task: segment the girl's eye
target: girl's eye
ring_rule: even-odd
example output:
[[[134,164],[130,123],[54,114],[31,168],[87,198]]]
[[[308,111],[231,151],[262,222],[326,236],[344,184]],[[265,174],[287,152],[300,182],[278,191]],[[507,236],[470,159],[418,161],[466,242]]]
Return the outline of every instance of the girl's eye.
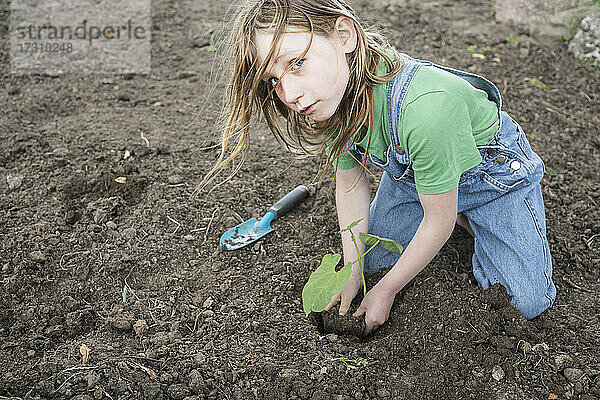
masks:
[[[292,67],[292,70],[296,70],[300,68],[303,64],[305,60],[304,59],[300,59],[295,62]]]
[[[273,77],[269,79],[269,83],[273,86],[276,86],[278,82],[278,78],[277,77]]]

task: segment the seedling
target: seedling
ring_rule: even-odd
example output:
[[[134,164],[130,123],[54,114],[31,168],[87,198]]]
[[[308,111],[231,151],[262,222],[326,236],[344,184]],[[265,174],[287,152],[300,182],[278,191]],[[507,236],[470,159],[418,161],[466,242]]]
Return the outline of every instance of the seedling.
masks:
[[[514,33],[512,33],[504,40],[510,44],[515,45],[515,46],[519,43],[517,39],[515,37]]]
[[[370,246],[366,252],[361,256],[355,236],[351,229],[355,227],[363,219],[358,219],[339,232],[349,232],[357,253],[358,257],[357,261],[349,262],[337,271],[335,269],[342,257],[340,254],[325,254],[322,259],[320,266],[311,274],[303,289],[302,294],[303,310],[307,316],[312,312],[322,312],[331,301],[332,297],[338,293],[347,283],[351,276],[352,272],[352,266],[358,262],[360,267],[363,290],[363,295],[366,295],[366,286],[363,267],[363,259],[370,251],[378,245],[380,245],[387,250],[398,254],[402,253],[404,247],[391,239],[383,238],[362,232],[359,234],[359,238],[365,245]]]
[[[533,78],[529,78],[527,77],[523,79],[527,82],[530,82],[534,84],[537,88],[542,89],[545,91],[549,91],[550,90],[549,87],[538,78],[537,77]]]
[[[368,360],[360,357],[356,359],[352,359],[344,358],[334,359],[334,361],[342,361],[344,364],[346,368],[345,373],[348,374],[352,370],[360,368],[365,366],[368,365]]]

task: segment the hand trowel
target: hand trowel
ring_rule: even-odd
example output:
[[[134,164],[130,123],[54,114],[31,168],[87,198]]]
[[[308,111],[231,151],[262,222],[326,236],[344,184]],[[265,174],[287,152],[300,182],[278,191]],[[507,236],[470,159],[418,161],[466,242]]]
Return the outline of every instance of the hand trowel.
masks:
[[[220,240],[220,245],[225,247],[228,251],[240,248],[253,242],[272,232],[271,222],[280,217],[297,206],[302,201],[309,196],[309,190],[306,186],[300,185],[288,193],[273,205],[263,217],[259,220],[252,218],[230,229],[223,234]]]

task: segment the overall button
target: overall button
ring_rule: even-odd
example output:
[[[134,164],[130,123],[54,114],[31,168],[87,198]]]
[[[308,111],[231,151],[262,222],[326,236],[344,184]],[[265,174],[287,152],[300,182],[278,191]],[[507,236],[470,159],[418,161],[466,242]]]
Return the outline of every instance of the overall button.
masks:
[[[521,165],[519,161],[515,160],[513,160],[510,165],[510,171],[513,172],[519,170],[521,167]]]
[[[398,143],[395,147],[395,151],[399,154],[401,155],[405,154],[405,152],[399,144]]]
[[[506,156],[502,154],[497,157],[496,162],[498,164],[504,164],[506,161]]]

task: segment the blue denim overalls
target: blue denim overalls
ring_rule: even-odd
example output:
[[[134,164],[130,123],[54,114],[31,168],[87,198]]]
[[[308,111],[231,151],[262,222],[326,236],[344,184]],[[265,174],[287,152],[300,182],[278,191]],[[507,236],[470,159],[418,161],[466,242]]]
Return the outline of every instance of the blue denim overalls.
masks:
[[[389,130],[391,142],[386,154],[386,163],[370,154],[371,162],[384,171],[378,190],[370,208],[369,233],[393,239],[406,247],[414,235],[423,217],[423,209],[419,200],[410,159],[410,149],[400,149],[398,137],[398,124],[404,98],[415,74],[421,66],[432,65],[452,73],[464,79],[476,88],[486,92],[489,99],[497,104],[501,127],[487,145],[478,147],[484,161],[462,174],[458,186],[458,211],[466,216],[475,234],[474,249],[472,260],[474,276],[483,290],[498,282],[504,286],[512,297],[511,303],[528,319],[535,317],[551,305],[556,297],[556,289],[552,281],[552,262],[546,234],[545,212],[540,185],[544,172],[544,163],[532,150],[521,128],[507,113],[502,111],[500,93],[493,83],[477,75],[436,65],[401,54],[405,65],[395,78],[387,84],[387,99]],[[394,265],[399,256],[378,246],[366,256],[365,271],[371,273],[381,268]],[[353,149],[363,156],[365,150],[354,145]]]

